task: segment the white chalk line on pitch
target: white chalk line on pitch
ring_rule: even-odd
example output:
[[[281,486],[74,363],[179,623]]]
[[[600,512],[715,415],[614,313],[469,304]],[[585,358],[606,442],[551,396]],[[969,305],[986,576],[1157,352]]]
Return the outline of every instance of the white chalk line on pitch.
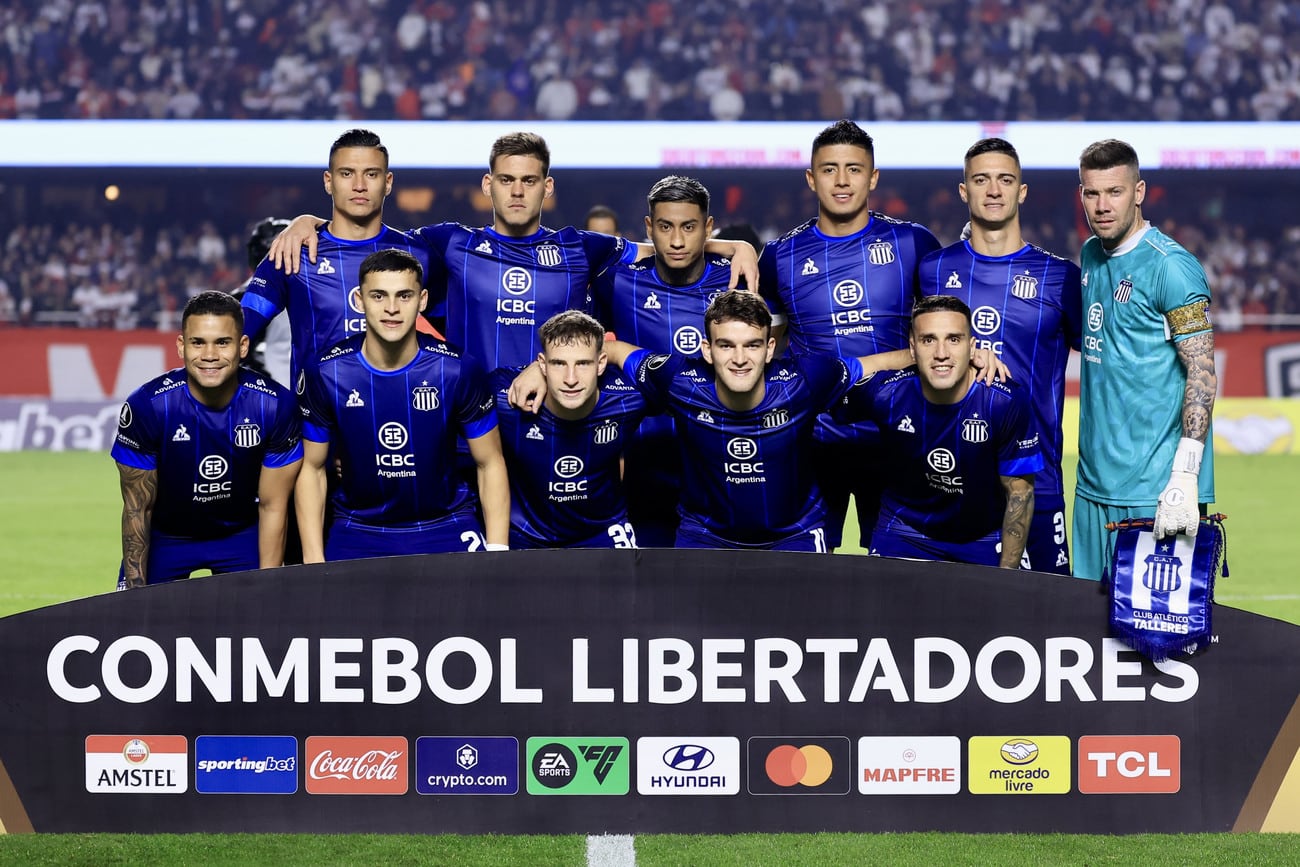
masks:
[[[1242,600],[1263,601],[1289,601],[1300,600],[1300,594],[1262,594],[1258,595],[1252,594],[1223,594],[1215,592],[1215,601],[1221,602]]]
[[[636,861],[633,835],[588,835],[587,840],[587,867],[635,867]]]

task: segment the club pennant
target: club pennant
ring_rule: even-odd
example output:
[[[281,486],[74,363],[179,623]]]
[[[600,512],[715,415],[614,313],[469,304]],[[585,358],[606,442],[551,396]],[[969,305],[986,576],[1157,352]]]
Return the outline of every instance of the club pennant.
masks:
[[[1112,633],[1134,649],[1156,662],[1178,653],[1190,654],[1207,647],[1211,641],[1211,614],[1215,581],[1224,558],[1225,535],[1221,524],[1225,516],[1218,514],[1203,518],[1195,538],[1181,534],[1157,540],[1153,532],[1154,519],[1132,519],[1106,525],[1116,533],[1115,553],[1110,574],[1110,622]]]

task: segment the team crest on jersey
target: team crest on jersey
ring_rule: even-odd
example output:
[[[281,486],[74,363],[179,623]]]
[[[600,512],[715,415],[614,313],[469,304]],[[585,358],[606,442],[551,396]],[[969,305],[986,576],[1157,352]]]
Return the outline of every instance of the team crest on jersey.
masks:
[[[877,241],[868,245],[868,257],[871,264],[879,266],[886,265],[893,263],[896,259],[892,243],[885,241]]]
[[[322,259],[318,266],[317,275],[328,275],[336,273],[335,269],[333,268],[328,259]]]
[[[491,254],[493,253],[493,249],[490,243],[486,238],[475,248],[475,251],[480,253]]]
[[[945,284],[945,289],[959,289],[964,288],[957,272],[953,271],[950,275]]]
[[[187,442],[191,440],[191,438],[184,424],[179,424],[174,433],[172,440],[174,442]]]
[[[607,420],[596,427],[593,432],[593,440],[595,444],[600,445],[609,444],[618,438],[618,423],[613,420]]]
[[[761,420],[762,427],[765,429],[770,429],[777,428],[789,422],[789,412],[785,409],[776,409],[764,413]]]
[[[502,288],[511,295],[521,295],[527,293],[532,287],[532,274],[527,270],[520,267],[511,267],[505,271],[502,277]]]
[[[258,446],[262,441],[260,426],[250,422],[250,419],[245,418],[244,423],[240,424],[235,427],[235,443],[237,447],[250,448]]]
[[[964,419],[962,425],[962,439],[971,443],[981,443],[986,442],[989,438],[989,431],[987,421],[978,418]]]
[[[1011,289],[1011,293],[1016,297],[1024,299],[1032,299],[1036,297],[1038,293],[1037,289],[1038,283],[1037,279],[1027,273],[1013,276]]]
[[[539,425],[533,423],[529,428],[524,437],[529,440],[540,441],[544,441],[545,438],[540,429]]]
[[[709,412],[704,409],[697,414],[696,419],[701,422],[711,424],[715,423],[713,418]]]
[[[651,292],[644,303],[644,309],[655,310],[661,309],[662,306],[657,297],[656,293]]]
[[[440,405],[437,388],[428,385],[422,382],[421,386],[415,388],[412,393],[413,397],[412,401],[412,405],[416,410],[429,411],[438,409]]]
[[[912,421],[910,417],[905,415],[897,425],[896,430],[906,433],[915,433],[915,429]]]
[[[807,276],[821,273],[812,258],[807,258],[804,263],[801,272],[801,276]]]
[[[1114,300],[1119,303],[1126,303],[1130,298],[1133,288],[1132,281],[1127,278],[1120,281],[1113,293]]]
[[[349,408],[365,407],[365,401],[361,398],[357,389],[353,389],[349,395],[344,405]]]
[[[562,255],[560,249],[556,246],[552,244],[544,244],[536,247],[536,259],[539,264],[546,267],[555,267],[561,264],[562,260]]]

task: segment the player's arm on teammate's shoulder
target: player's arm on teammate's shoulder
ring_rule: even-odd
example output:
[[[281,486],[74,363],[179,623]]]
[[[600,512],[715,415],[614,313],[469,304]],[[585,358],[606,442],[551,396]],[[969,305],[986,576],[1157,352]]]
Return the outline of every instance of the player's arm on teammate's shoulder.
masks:
[[[726,256],[731,261],[731,273],[727,289],[741,289],[757,293],[760,282],[758,262],[758,254],[749,242],[741,240],[729,240],[710,238],[705,243],[705,252]]]
[[[479,495],[484,521],[485,540],[489,550],[504,550],[508,548],[510,521],[510,495],[507,471],[498,427],[493,427],[485,434],[467,440],[469,450],[476,467]]]
[[[1002,360],[1000,356],[991,350],[983,348],[974,348],[972,352],[972,366],[977,372],[977,380],[987,384],[997,381],[1004,382],[1012,378],[1010,370]]]
[[[303,439],[304,455],[294,488],[295,509],[300,533],[304,563],[324,563],[324,521],[327,491],[327,475],[326,466],[329,450],[329,443]]]
[[[1005,476],[999,476],[1005,493],[1006,502],[1002,524],[1002,545],[999,566],[1003,568],[1016,569],[1020,567],[1026,544],[1034,507],[1034,495],[1033,476]]]
[[[118,462],[123,509],[121,527],[124,577],[127,588],[142,587],[146,585],[152,515],[157,493],[157,470],[136,468]]]
[[[258,486],[258,529],[259,569],[273,568],[283,565],[287,532],[289,504],[302,464],[300,460],[287,465],[274,467],[264,465],[260,470]]]
[[[315,264],[319,229],[328,221],[305,213],[293,219],[288,227],[273,239],[267,257],[277,269],[290,274],[298,274],[301,259],[300,254],[303,244],[307,246],[309,261]]]
[[[511,383],[507,392],[508,403],[513,407],[532,413],[540,412],[547,393],[546,379],[544,373],[545,360],[543,355],[539,353],[537,359],[524,367]]]
[[[900,370],[914,363],[909,350],[902,349],[877,353],[870,355],[857,357],[857,361],[862,367],[863,376],[870,376],[883,371],[891,371]]]
[[[1170,335],[1175,338],[1174,349],[1186,375],[1181,412],[1182,430],[1169,479],[1157,502],[1153,532],[1157,538],[1180,533],[1195,537],[1199,525],[1199,470],[1208,435],[1217,388],[1213,333],[1208,317],[1208,302],[1198,300],[1165,313]]]

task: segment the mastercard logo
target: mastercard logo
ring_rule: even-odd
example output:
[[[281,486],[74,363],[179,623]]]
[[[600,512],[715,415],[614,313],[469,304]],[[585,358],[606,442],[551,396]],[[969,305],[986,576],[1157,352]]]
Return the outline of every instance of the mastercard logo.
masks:
[[[766,758],[764,767],[769,780],[779,786],[788,788],[798,785],[809,787],[822,786],[831,776],[834,766],[831,755],[825,748],[814,744],[798,747],[788,744],[783,744],[770,751]]]

